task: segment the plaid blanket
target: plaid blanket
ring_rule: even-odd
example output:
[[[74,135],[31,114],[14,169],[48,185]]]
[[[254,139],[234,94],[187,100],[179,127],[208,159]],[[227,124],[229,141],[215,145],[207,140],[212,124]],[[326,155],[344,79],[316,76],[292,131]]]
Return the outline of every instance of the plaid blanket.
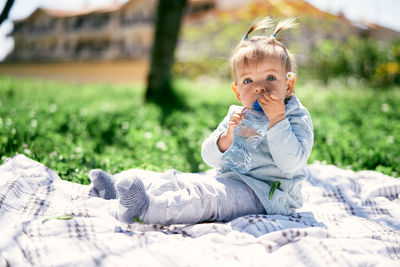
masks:
[[[135,223],[130,225],[121,224],[115,217],[116,201],[89,197],[90,187],[61,180],[55,172],[23,155],[19,155],[4,162],[0,167],[0,266],[123,266],[127,265],[144,266],[334,266],[400,266],[400,181],[377,172],[367,171],[355,172],[321,164],[309,165],[310,178],[305,181],[303,191],[306,203],[299,212],[291,216],[267,215],[254,215],[241,217],[227,223],[207,223],[192,225],[176,225],[166,226]]]

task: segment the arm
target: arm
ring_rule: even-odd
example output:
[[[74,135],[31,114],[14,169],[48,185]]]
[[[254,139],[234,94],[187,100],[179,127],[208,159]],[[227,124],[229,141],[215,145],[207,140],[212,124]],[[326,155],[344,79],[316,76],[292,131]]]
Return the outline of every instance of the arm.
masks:
[[[220,151],[218,147],[217,142],[219,138],[222,133],[217,128],[210,136],[203,141],[201,150],[201,154],[204,162],[211,167],[215,168],[219,168],[223,152]]]
[[[234,113],[231,117],[226,130],[220,136],[217,142],[218,149],[222,152],[224,152],[229,149],[233,142],[235,129],[239,124],[242,120],[243,113],[241,112],[239,113]]]
[[[277,165],[283,172],[288,173],[293,172],[300,168],[304,167],[311,153],[314,138],[312,122],[308,112],[303,106],[297,112],[280,121],[268,130],[267,139],[272,157]]]
[[[241,116],[235,114],[236,111],[240,111],[241,107],[237,106],[231,106],[227,114],[223,120],[218,126],[217,129],[212,132],[209,137],[204,140],[202,146],[201,154],[203,159],[206,164],[214,168],[219,168],[221,159],[223,154],[230,146],[232,144],[234,128],[239,124],[237,123],[241,120]]]

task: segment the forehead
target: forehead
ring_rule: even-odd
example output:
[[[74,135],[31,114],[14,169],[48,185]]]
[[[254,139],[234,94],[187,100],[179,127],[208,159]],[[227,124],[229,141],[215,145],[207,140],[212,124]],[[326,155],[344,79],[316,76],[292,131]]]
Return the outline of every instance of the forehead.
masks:
[[[239,77],[244,74],[249,73],[254,73],[259,72],[270,71],[272,70],[276,72],[283,73],[285,72],[285,67],[283,63],[279,58],[275,57],[266,57],[256,61],[246,61],[238,62],[236,66],[236,72],[238,76]]]

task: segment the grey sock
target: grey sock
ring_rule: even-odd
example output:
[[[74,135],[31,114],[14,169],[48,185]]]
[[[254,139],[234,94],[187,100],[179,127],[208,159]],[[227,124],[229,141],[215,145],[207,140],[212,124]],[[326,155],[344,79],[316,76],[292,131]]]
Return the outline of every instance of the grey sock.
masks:
[[[106,199],[117,199],[116,192],[112,175],[100,169],[94,169],[89,172],[89,177],[92,183],[92,195]]]
[[[119,179],[116,185],[116,188],[120,197],[119,199],[118,216],[119,220],[125,223],[131,224],[135,222],[135,217],[139,218],[147,209],[149,205],[149,198],[146,192],[142,181],[137,177],[131,177]]]

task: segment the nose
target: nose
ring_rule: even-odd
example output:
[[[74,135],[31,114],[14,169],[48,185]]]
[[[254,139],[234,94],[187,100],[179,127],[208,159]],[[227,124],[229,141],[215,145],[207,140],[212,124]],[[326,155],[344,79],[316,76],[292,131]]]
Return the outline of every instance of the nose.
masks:
[[[267,90],[266,89],[264,86],[257,86],[255,89],[255,93],[259,93],[257,94],[263,93]]]

